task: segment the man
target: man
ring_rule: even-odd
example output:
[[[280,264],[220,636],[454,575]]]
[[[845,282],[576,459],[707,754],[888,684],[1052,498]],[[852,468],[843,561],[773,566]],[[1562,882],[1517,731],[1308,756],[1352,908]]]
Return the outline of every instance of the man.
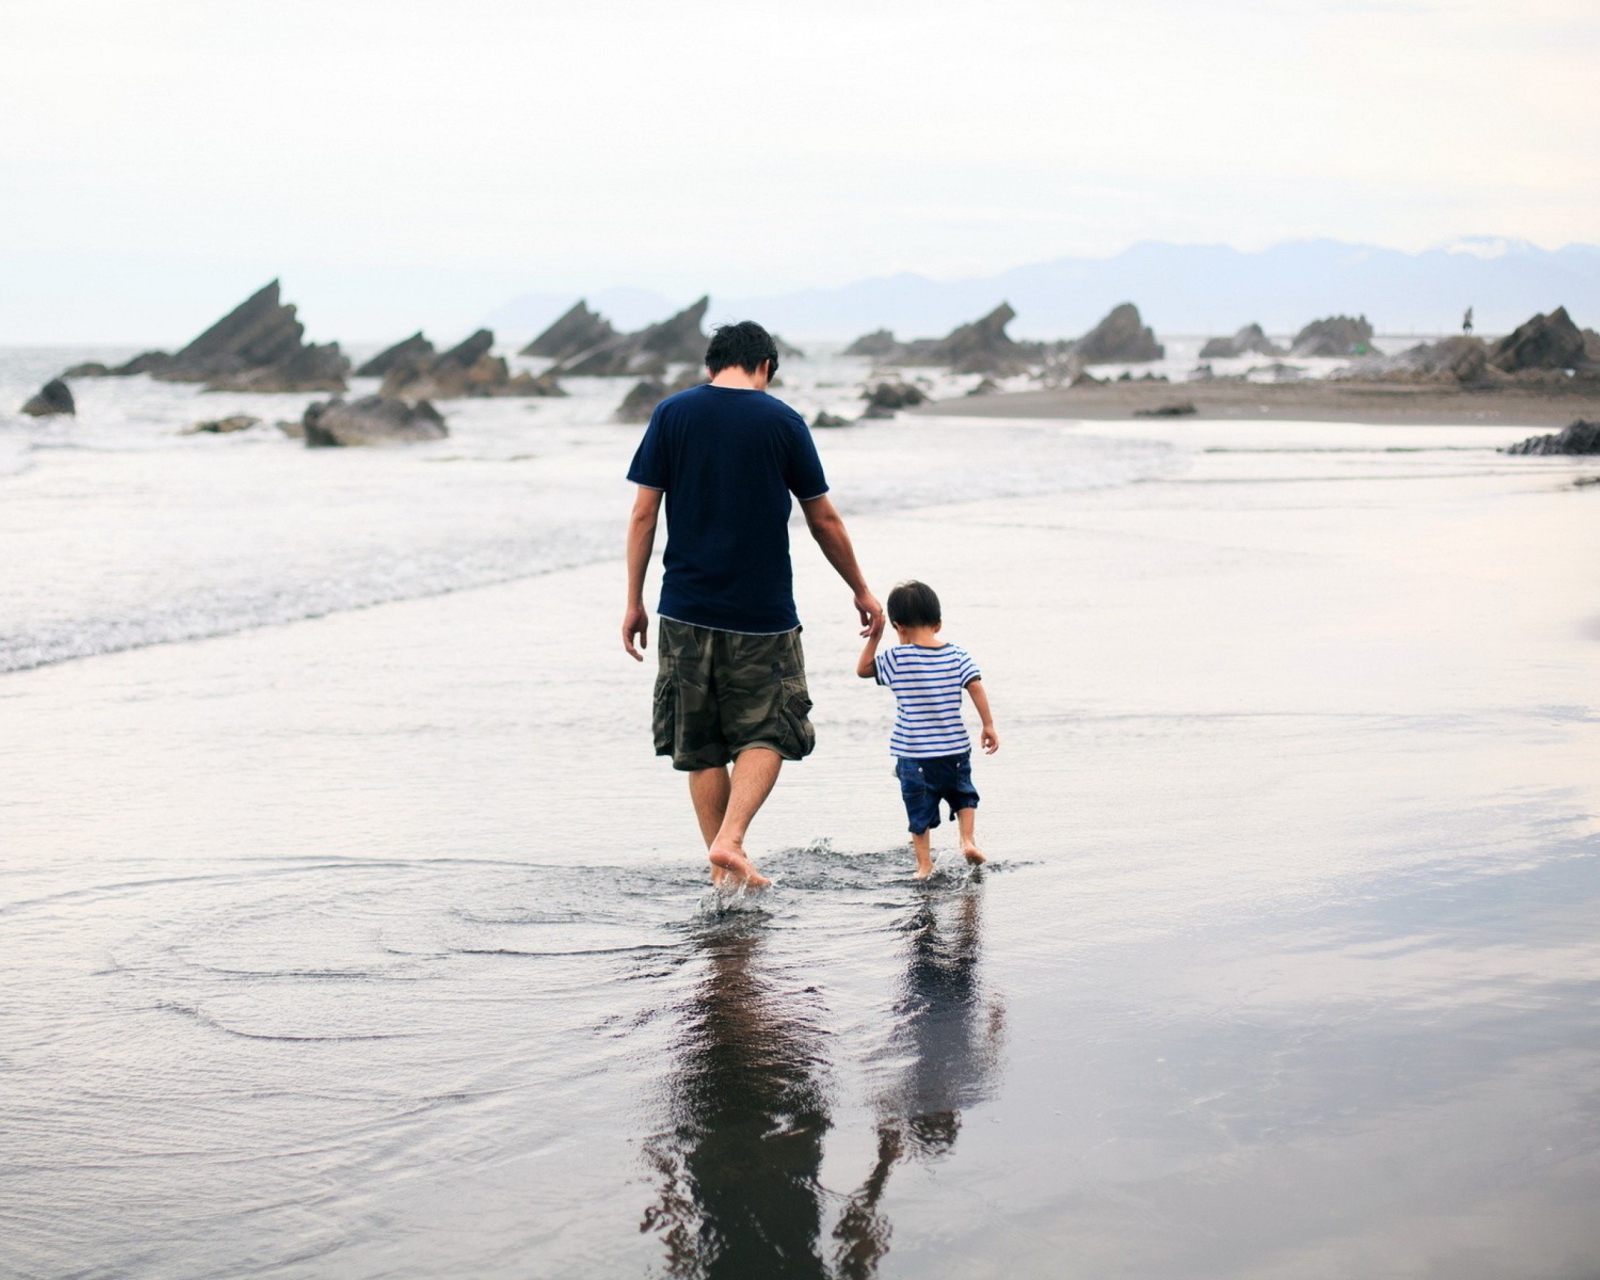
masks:
[[[625,651],[641,662],[649,624],[642,593],[664,494],[669,528],[660,605],[659,673],[655,684],[653,726],[656,752],[689,774],[689,789],[716,883],[729,876],[752,889],[767,885],[743,849],[749,824],[772,790],[784,760],[801,760],[814,746],[788,542],[791,494],[799,500],[810,532],[852,592],[865,636],[882,618],[882,608],[865,583],[843,522],[827,496],[828,487],[809,431],[801,416],[765,391],[779,364],[776,343],[761,325],[747,321],[716,329],[705,358],[711,381],[668,398],[657,406],[627,475],[637,491],[628,533],[628,603],[622,626]]]

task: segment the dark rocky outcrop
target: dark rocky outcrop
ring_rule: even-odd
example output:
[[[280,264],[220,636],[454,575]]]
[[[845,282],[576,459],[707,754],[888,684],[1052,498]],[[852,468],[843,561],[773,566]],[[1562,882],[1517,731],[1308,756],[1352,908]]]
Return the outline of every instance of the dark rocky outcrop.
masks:
[[[113,376],[113,370],[101,362],[83,362],[69,367],[61,373],[60,378],[95,378]]]
[[[1373,328],[1364,315],[1359,317],[1335,316],[1314,321],[1304,327],[1294,338],[1289,354],[1295,357],[1326,357],[1345,358],[1382,355],[1372,343]]]
[[[397,364],[420,361],[431,361],[436,354],[434,346],[420,331],[375,355],[355,370],[356,376],[369,377],[385,377]]]
[[[216,420],[201,422],[185,429],[181,434],[227,434],[249,429],[259,424],[262,419],[249,415],[239,414]]]
[[[1506,448],[1503,452],[1508,454],[1529,455],[1600,455],[1600,422],[1591,422],[1576,420],[1560,432],[1532,437]]]
[[[495,336],[489,329],[480,329],[455,347],[431,358],[421,354],[396,361],[385,375],[378,396],[419,400],[464,398],[562,396],[566,394],[552,373],[536,376],[525,372],[512,377],[505,359],[491,354]]]
[[[1252,323],[1240,329],[1230,338],[1211,338],[1202,348],[1199,358],[1205,360],[1220,358],[1231,358],[1252,354],[1267,356],[1276,356],[1284,354],[1284,350],[1276,345],[1267,337],[1259,324]]]
[[[1494,376],[1488,365],[1489,348],[1481,339],[1464,335],[1456,335],[1432,344],[1420,344],[1391,357],[1368,357],[1335,374],[1335,378],[1395,382],[1453,384],[1475,386],[1492,381]]]
[[[60,376],[76,378],[130,376],[143,373],[151,373],[170,364],[174,358],[167,353],[159,350],[151,350],[140,353],[117,367],[108,367],[100,362],[87,362],[70,367]]]
[[[625,423],[644,422],[649,420],[656,406],[667,397],[700,384],[706,380],[704,370],[691,367],[670,384],[658,378],[646,378],[637,383],[628,393],[614,415],[616,421]]]
[[[811,425],[816,429],[831,429],[844,427],[850,425],[849,420],[841,416],[822,410],[817,413]]]
[[[1028,365],[1044,359],[1045,350],[1042,344],[1016,342],[1006,332],[1006,327],[1016,314],[1009,304],[1004,302],[980,319],[957,327],[942,339],[917,341],[906,345],[896,357],[900,363],[944,366],[958,373],[989,373],[1010,374],[1024,371]]]
[[[858,337],[844,350],[843,355],[873,358],[880,358],[891,355],[899,349],[900,345],[890,330],[880,329]]]
[[[75,402],[69,387],[60,377],[49,381],[22,406],[21,412],[29,416],[40,417],[63,415],[75,415]]]
[[[1560,370],[1573,369],[1586,362],[1586,341],[1584,333],[1573,322],[1563,306],[1548,315],[1537,314],[1495,344],[1489,354],[1489,363],[1503,372],[1514,373],[1526,370]]]
[[[586,300],[581,299],[522,350],[520,355],[550,358],[559,361],[582,356],[605,346],[620,336],[604,316],[587,308]]]
[[[901,382],[881,382],[874,388],[863,392],[863,396],[868,402],[868,406],[862,417],[869,419],[891,418],[897,410],[923,404],[929,398],[916,386]]]
[[[689,307],[667,319],[630,334],[618,335],[595,348],[562,361],[551,371],[564,376],[636,376],[661,377],[671,363],[685,363],[698,367],[703,365],[707,344],[702,324],[710,299],[703,297]]]
[[[1177,417],[1197,414],[1197,408],[1191,400],[1164,404],[1156,407],[1135,410],[1133,416],[1147,418]]]
[[[304,327],[296,318],[296,307],[280,302],[279,283],[275,279],[170,358],[158,352],[146,353],[115,372],[119,374],[146,371],[162,381],[205,382],[208,390],[273,391],[343,390],[350,363],[336,344],[308,345],[303,342]]]
[[[443,418],[429,401],[422,400],[413,405],[402,400],[375,395],[348,402],[338,398],[308,406],[302,419],[301,427],[307,447],[354,447],[419,442],[443,439],[449,434]]]
[[[1137,307],[1129,302],[1117,306],[1092,329],[1072,345],[1072,351],[1084,365],[1111,363],[1141,363],[1162,359],[1165,354],[1164,347],[1156,341],[1152,329],[1144,325]]]

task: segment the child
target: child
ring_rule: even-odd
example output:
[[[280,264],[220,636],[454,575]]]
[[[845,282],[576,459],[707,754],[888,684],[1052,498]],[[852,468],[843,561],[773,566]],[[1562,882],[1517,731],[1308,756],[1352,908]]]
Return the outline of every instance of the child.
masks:
[[[909,580],[891,590],[886,611],[900,643],[880,655],[876,653],[883,628],[881,619],[872,631],[858,662],[857,675],[889,687],[897,698],[897,716],[890,743],[909,819],[919,879],[932,872],[930,829],[940,824],[939,803],[945,801],[958,824],[964,857],[975,866],[986,860],[974,839],[975,810],[980,798],[971,781],[971,744],[962,716],[962,689],[967,689],[982,720],[981,746],[990,755],[998,749],[999,741],[978,668],[966,650],[937,638],[942,625],[940,602],[930,586]]]

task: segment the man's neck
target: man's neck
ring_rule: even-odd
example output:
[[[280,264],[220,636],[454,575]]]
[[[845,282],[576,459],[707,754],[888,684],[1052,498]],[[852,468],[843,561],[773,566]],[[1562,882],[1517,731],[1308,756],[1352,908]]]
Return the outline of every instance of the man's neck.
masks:
[[[723,388],[757,390],[765,390],[768,383],[764,363],[754,374],[737,365],[728,366],[718,371],[710,380],[710,385]]]

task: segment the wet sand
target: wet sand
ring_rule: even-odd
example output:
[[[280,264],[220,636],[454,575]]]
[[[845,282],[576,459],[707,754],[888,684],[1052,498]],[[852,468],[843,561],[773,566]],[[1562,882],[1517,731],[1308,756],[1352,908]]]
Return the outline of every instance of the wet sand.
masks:
[[[809,545],[797,559],[820,747],[785,775],[751,842],[777,887],[756,910],[712,911],[681,780],[648,750],[649,677],[615,643],[621,566],[607,564],[198,642],[152,647],[0,677],[0,946],[5,950],[0,1227],[14,1274],[385,1276],[1570,1276],[1600,1263],[1600,940],[1600,564],[1593,462],[1501,457],[1506,428],[1312,426],[1279,421],[1039,427],[1176,442],[1183,465],[1139,484],[859,516],[851,525],[876,584],[925,576],[986,674],[1005,746],[975,769],[991,872],[967,879],[946,826],[934,838],[946,872],[916,886],[887,753],[888,702],[856,677],[848,601]]]
[[[1377,424],[1395,423],[1438,424],[1484,423],[1556,428],[1579,418],[1600,418],[1600,381],[1591,380],[1557,391],[1518,388],[1487,391],[1415,385],[1309,379],[1285,384],[1261,384],[1222,380],[1164,383],[1120,382],[945,400],[913,410],[913,415],[988,418],[1120,420],[1181,403],[1194,404],[1196,419],[1256,419]]]

